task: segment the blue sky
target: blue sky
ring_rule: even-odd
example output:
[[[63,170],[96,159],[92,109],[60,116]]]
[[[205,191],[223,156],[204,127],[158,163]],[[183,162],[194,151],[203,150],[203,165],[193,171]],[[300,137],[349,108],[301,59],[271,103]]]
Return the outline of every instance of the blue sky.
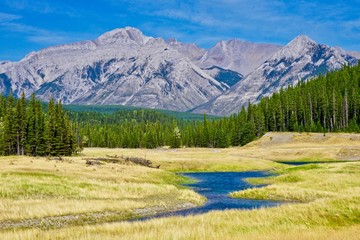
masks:
[[[214,45],[217,41],[235,38],[255,42],[285,44],[298,35],[305,34],[317,42],[335,46],[340,46],[347,50],[360,51],[360,0],[337,1],[329,0],[302,0],[298,1],[282,0],[225,0],[221,1],[209,0],[188,1],[184,0],[93,0],[0,0],[0,60],[19,60],[31,51],[35,51],[49,46],[96,38],[103,33],[112,29],[130,26],[138,28],[146,35],[155,37],[172,38],[189,43],[193,42],[204,48],[208,48]]]

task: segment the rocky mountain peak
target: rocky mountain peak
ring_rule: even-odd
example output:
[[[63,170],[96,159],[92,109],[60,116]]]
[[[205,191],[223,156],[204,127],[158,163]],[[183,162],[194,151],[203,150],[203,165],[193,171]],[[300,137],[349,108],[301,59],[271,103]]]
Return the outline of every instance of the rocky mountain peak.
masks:
[[[225,47],[237,47],[249,44],[252,44],[249,42],[238,39],[229,39],[231,40],[220,41],[218,44],[219,46],[227,48]]]
[[[231,51],[240,47],[247,43],[246,42],[238,39],[232,39],[230,40],[223,40],[218,42],[210,51],[221,51],[226,53],[227,52],[231,52]]]
[[[179,43],[176,38],[170,38],[166,40],[167,43],[172,44],[179,44]]]
[[[279,53],[284,56],[291,57],[296,57],[300,55],[304,55],[306,54],[313,48],[317,45],[319,45],[317,43],[308,37],[304,35],[299,35],[301,36],[298,36],[288,43]]]
[[[201,48],[195,44],[193,43],[189,43],[191,44],[179,42],[174,38],[171,38],[166,41],[166,43],[170,46],[175,49],[180,53],[183,54],[193,61],[197,61],[198,60],[205,54],[206,50]]]
[[[124,28],[118,28],[105,33],[100,36],[97,40],[99,43],[104,44],[108,44],[121,43],[125,41],[132,41],[137,43],[138,44],[142,45],[152,38],[144,36],[144,34],[138,29],[131,27],[126,27]]]
[[[305,35],[300,35],[296,37],[293,40],[288,43],[288,45],[303,45],[303,46],[311,44],[310,45],[318,44],[316,42],[307,36]]]
[[[215,80],[197,66],[185,55],[168,44],[161,38],[153,38],[145,36],[138,29],[127,27],[105,33],[95,40],[85,41],[52,47],[28,54],[25,58],[18,62],[0,65],[0,92],[7,94],[11,90],[18,96],[23,90],[28,97],[33,92],[41,99],[47,101],[52,97],[56,99],[61,99],[63,103],[88,104],[116,104],[185,111],[205,102],[224,92],[227,86]],[[178,44],[190,53],[195,45]]]
[[[192,111],[199,113],[206,113],[218,115],[228,115],[236,112],[240,110],[242,106],[246,105],[248,101],[255,103],[259,101],[262,97],[269,96],[283,88],[295,84],[300,81],[305,81],[320,74],[324,74],[328,71],[338,69],[347,64],[353,65],[357,63],[357,59],[348,54],[344,51],[338,48],[333,48],[322,44],[318,44],[306,36],[301,35],[297,37],[270,57],[258,67],[243,79],[235,84],[231,88],[221,95]]]
[[[349,53],[340,48],[317,43],[306,36],[300,35],[283,47],[272,44],[259,44],[236,39],[218,42],[214,47],[208,50],[203,49],[194,44],[179,42],[174,39],[167,40],[145,36],[140,30],[130,27],[116,29],[105,33],[97,39],[50,47],[29,54],[19,62],[10,62],[0,61],[0,92],[7,94],[12,90],[15,95],[24,91],[27,96],[34,92],[40,99],[47,101],[51,96],[66,103],[97,104],[117,104],[183,111],[192,109],[196,112],[205,112],[218,115],[226,115],[236,112],[249,101],[254,103],[264,96],[269,96],[281,88],[339,68],[346,64],[356,64],[358,53]]]

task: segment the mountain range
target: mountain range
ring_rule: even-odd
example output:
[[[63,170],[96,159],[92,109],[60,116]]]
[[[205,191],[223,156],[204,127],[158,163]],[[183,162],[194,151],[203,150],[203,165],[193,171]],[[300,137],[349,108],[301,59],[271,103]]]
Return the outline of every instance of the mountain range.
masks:
[[[256,103],[262,96],[268,96],[282,88],[327,72],[341,68],[345,64],[353,65],[357,63],[360,54],[356,52],[347,52],[338,47],[332,47],[317,43],[305,36],[299,36],[284,46],[248,42],[236,39],[220,42],[207,51],[193,44],[182,43],[172,39],[167,40],[145,36],[139,29],[127,27],[105,33],[94,40],[84,41],[71,44],[50,47],[36,52],[32,52],[18,62],[0,61],[0,93],[7,95],[12,91],[15,96],[19,96],[23,91],[27,97],[33,93],[42,100],[47,101],[52,97],[59,99],[66,104],[113,104],[182,111],[188,111],[218,115],[228,115],[238,111],[249,102]]]

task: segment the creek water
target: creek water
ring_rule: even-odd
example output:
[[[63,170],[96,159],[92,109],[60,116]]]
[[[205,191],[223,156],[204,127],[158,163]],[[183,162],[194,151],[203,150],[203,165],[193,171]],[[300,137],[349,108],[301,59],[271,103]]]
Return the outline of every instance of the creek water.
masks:
[[[278,161],[278,163],[289,165],[297,166],[311,164],[319,164],[334,163],[338,163],[351,162],[355,162],[353,161],[339,160],[335,160],[333,161]]]
[[[266,207],[271,207],[280,205],[282,202],[263,200],[240,199],[228,197],[229,193],[250,188],[254,188],[255,186],[245,181],[246,178],[252,178],[269,176],[271,174],[261,171],[253,171],[249,172],[208,172],[186,173],[182,173],[182,175],[196,180],[195,183],[184,185],[191,188],[198,193],[206,197],[207,199],[206,203],[202,206],[173,212],[159,214],[155,216],[147,218],[145,219],[172,216],[184,216],[204,213],[215,210],[240,209],[252,209]]]

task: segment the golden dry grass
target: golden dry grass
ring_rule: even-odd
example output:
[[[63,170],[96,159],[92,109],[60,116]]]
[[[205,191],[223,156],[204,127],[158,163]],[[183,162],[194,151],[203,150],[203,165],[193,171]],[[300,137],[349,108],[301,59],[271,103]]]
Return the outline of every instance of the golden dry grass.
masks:
[[[185,180],[181,177],[168,171],[137,166],[130,166],[115,164],[108,164],[93,166],[87,166],[84,160],[78,157],[67,159],[63,161],[48,160],[44,158],[14,157],[0,157],[0,164],[0,217],[0,221],[13,221],[51,216],[109,211],[124,211],[154,206],[162,206],[166,209],[171,209],[182,203],[188,202],[198,204],[203,202],[202,197],[190,190],[179,188],[178,184]]]
[[[249,181],[255,184],[271,184],[265,187],[249,189],[243,191],[232,193],[233,197],[243,198],[279,200],[305,202],[313,201],[319,199],[328,199],[353,196],[356,197],[360,197],[360,162],[348,162],[346,163],[314,164],[302,166],[290,167],[279,171],[280,175],[274,177],[259,179],[249,179]]]
[[[309,167],[305,166],[293,167],[281,170],[282,174],[269,180],[279,189],[288,194],[293,194],[307,197],[299,199],[310,201],[305,203],[288,203],[275,208],[267,208],[255,210],[246,210],[216,211],[201,215],[185,217],[175,217],[158,219],[142,222],[125,222],[95,225],[83,227],[76,226],[63,229],[54,229],[44,232],[39,229],[32,229],[16,231],[5,231],[3,237],[11,236],[15,239],[32,239],[37,237],[43,239],[52,239],[54,235],[59,239],[112,239],[116,238],[127,239],[325,239],[359,239],[360,227],[360,163],[354,163],[337,163],[318,165],[311,165],[316,167]],[[304,188],[312,194],[311,198],[308,194],[302,195]],[[271,192],[272,188],[265,187],[262,191]],[[285,194],[288,200],[292,198]]]
[[[279,133],[269,132],[260,139],[250,143],[241,149],[240,153],[245,156],[253,157],[277,161],[284,161],[295,160],[304,161],[351,160],[360,160],[360,134],[342,133],[326,133],[325,135],[322,133],[288,133],[290,132]]]
[[[95,239],[270,239],[360,239],[360,162],[317,165],[310,165],[306,167],[289,167],[273,162],[281,160],[312,160],[316,161],[333,160],[354,160],[359,158],[360,134],[330,134],[268,133],[262,138],[241,148],[217,149],[186,148],[176,149],[110,149],[88,148],[79,156],[68,158],[61,162],[42,158],[0,157],[0,223],[7,220],[18,221],[26,219],[73,214],[117,212],[124,214],[123,218],[106,218],[102,221],[90,218],[86,226],[69,225],[54,229],[39,228],[0,230],[0,239],[55,239]],[[219,211],[196,216],[163,218],[142,222],[101,223],[121,220],[130,216],[137,209],[171,210],[186,202],[199,204],[204,200],[192,191],[178,187],[185,180],[172,172],[185,171],[228,171],[269,170],[280,172],[279,176],[253,181],[255,183],[271,183],[263,189],[248,190],[234,194],[243,197],[294,200],[301,203],[286,204],[275,208],[240,211]],[[106,155],[145,158],[152,161],[154,165],[160,165],[160,169],[155,169],[130,165],[108,164],[92,166],[85,166],[85,158],[107,157]]]
[[[83,154],[88,157],[103,157],[104,155],[128,157],[140,157],[151,161],[155,165],[160,165],[160,168],[170,171],[177,172],[202,171],[238,171],[261,170],[267,170],[276,167],[281,167],[281,165],[268,160],[257,158],[259,157],[244,156],[240,155],[244,148],[237,147],[232,148],[222,149],[196,148],[188,148],[170,149],[166,148],[148,149],[119,149],[89,148],[84,149]]]
[[[268,209],[234,211],[218,211],[196,216],[163,218],[144,222],[125,222],[79,227],[72,227],[64,229],[55,229],[44,232],[39,229],[32,229],[13,232],[12,231],[4,232],[4,237],[12,236],[15,239],[32,239],[37,237],[43,239],[53,239],[54,235],[58,239],[114,239],[118,238],[123,239],[325,239],[358,239],[360,226],[359,220],[354,218],[359,216],[352,213],[359,210],[357,202],[342,201],[327,202],[322,200],[315,203],[309,204],[300,204],[284,205],[280,207]]]

